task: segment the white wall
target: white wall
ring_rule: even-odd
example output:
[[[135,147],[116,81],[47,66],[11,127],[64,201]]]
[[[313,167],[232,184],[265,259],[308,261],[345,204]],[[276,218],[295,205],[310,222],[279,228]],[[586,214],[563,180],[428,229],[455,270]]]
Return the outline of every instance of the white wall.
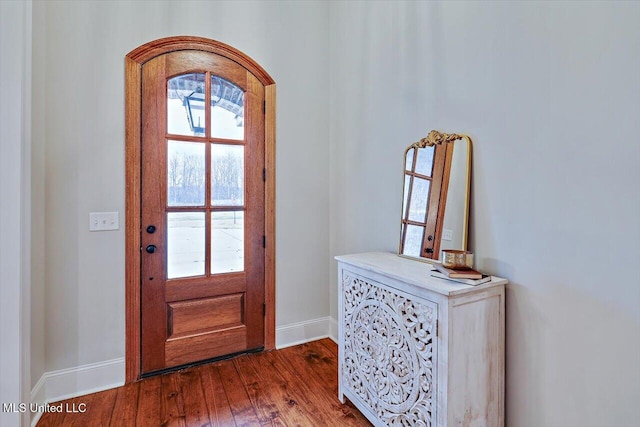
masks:
[[[46,74],[41,72],[31,76],[31,115],[38,119],[32,123],[31,148],[31,259],[31,355],[31,389],[33,389],[45,371],[45,246],[46,239],[45,216],[45,137],[44,118],[45,114],[43,96],[47,83]],[[31,63],[37,69],[44,67],[44,41],[36,39],[36,34],[32,34],[33,40]],[[32,28],[39,28],[42,32],[46,24],[43,8],[33,8],[32,13]]]
[[[95,2],[36,1],[34,15],[41,25],[34,28],[34,84],[41,89],[35,101],[34,133],[44,138],[33,163],[44,163],[44,207],[35,213],[44,224],[44,267],[46,344],[46,372],[124,357],[124,231],[91,233],[87,230],[89,211],[118,211],[124,216],[124,56],[131,50],[154,39],[175,35],[193,35],[216,39],[236,47],[260,63],[277,83],[277,326],[328,316],[329,309],[327,260],[329,255],[328,216],[328,61],[328,9],[325,2],[187,2],[177,1],[143,1]]]
[[[445,131],[468,133],[474,141],[471,247],[476,251],[478,268],[510,279],[507,294],[507,426],[630,426],[640,424],[640,257],[640,144],[640,2],[333,2],[331,7],[331,255],[357,251],[380,250],[396,251],[401,189],[401,156],[404,148],[434,128]],[[335,278],[332,274],[331,313],[336,316]]]
[[[17,405],[29,401],[30,381],[30,361],[42,361],[45,354],[30,351],[30,325],[31,321],[30,300],[31,285],[30,276],[30,211],[31,207],[30,176],[31,134],[30,130],[31,60],[31,1],[18,2],[0,2],[0,201],[2,208],[0,212],[0,403]],[[20,425],[28,422],[28,414],[3,410],[0,411],[0,425]]]

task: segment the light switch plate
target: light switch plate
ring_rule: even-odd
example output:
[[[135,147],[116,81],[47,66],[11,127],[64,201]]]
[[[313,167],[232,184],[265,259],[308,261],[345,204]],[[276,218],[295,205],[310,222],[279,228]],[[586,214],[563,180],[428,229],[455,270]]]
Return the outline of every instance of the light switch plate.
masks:
[[[442,236],[442,240],[449,241],[451,241],[453,238],[453,230],[449,229],[443,229]]]
[[[98,231],[115,230],[119,229],[119,212],[90,212],[89,215],[89,231]]]

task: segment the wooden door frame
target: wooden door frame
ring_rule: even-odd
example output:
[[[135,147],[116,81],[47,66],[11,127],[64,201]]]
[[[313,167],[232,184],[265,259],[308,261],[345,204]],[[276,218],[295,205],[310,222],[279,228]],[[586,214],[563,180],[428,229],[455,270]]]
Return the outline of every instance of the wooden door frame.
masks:
[[[265,350],[275,349],[275,148],[275,82],[261,66],[248,56],[234,48],[223,43],[205,38],[186,36],[179,36],[160,39],[145,44],[131,51],[125,58],[125,166],[126,172],[125,245],[125,325],[126,329],[125,350],[125,383],[137,381],[141,376],[141,297],[140,282],[141,260],[141,103],[142,65],[150,59],[170,52],[182,50],[196,50],[213,53],[225,57],[238,63],[255,76],[265,87],[265,167],[266,171],[265,194],[265,234],[266,238],[265,261]]]

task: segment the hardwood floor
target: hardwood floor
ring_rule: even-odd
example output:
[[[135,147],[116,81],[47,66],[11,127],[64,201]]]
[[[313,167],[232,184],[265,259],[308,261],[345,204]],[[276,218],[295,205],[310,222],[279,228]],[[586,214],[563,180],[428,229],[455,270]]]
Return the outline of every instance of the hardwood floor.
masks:
[[[364,416],[350,404],[342,405],[337,398],[337,345],[328,338],[293,347],[256,354],[243,355],[236,358],[149,378],[117,388],[60,402],[67,411],[60,413],[46,412],[36,426],[180,426],[184,427],[263,426],[371,426]]]

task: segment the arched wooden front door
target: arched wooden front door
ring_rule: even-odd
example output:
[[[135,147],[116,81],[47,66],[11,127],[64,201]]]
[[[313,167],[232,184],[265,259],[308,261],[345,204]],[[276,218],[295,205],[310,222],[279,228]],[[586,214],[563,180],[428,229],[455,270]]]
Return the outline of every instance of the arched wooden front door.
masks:
[[[138,262],[127,262],[128,295],[127,342],[127,379],[131,380],[159,371],[239,352],[272,347],[273,291],[272,287],[273,263],[273,238],[273,199],[270,193],[273,182],[273,125],[266,113],[272,106],[273,81],[259,66],[236,50],[217,42],[196,38],[169,38],[146,44],[127,55],[127,169],[128,173],[127,222],[127,253]]]

